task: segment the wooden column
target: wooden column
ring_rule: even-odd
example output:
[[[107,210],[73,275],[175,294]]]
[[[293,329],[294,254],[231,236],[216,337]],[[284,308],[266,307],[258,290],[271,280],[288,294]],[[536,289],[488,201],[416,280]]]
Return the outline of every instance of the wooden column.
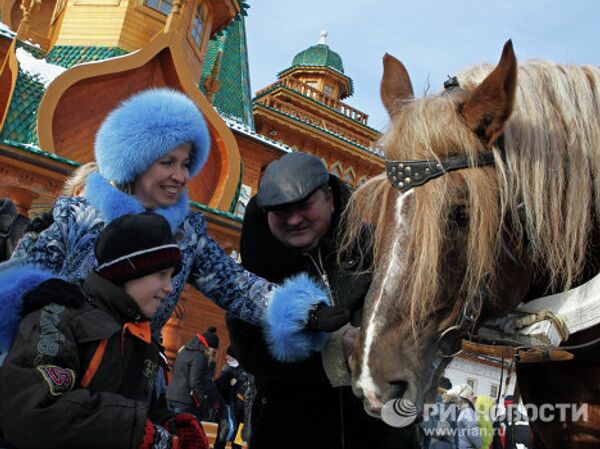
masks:
[[[30,38],[30,25],[29,21],[33,13],[40,9],[41,5],[41,0],[22,0],[20,7],[22,11],[23,15],[18,27],[16,38],[24,41]]]

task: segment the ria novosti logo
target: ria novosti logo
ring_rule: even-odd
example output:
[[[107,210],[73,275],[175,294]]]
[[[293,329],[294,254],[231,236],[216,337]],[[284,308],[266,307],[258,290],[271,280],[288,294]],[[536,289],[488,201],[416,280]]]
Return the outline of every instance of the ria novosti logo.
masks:
[[[512,404],[506,407],[495,405],[488,412],[488,416],[491,422],[500,421],[511,423],[540,421],[543,422],[551,422],[555,421],[566,422],[588,421],[589,410],[588,409],[588,404],[566,403],[545,403],[540,405],[530,404],[522,404],[516,405]],[[454,422],[457,420],[462,408],[453,403],[434,403],[424,405],[423,416],[423,422],[434,421],[443,421]]]

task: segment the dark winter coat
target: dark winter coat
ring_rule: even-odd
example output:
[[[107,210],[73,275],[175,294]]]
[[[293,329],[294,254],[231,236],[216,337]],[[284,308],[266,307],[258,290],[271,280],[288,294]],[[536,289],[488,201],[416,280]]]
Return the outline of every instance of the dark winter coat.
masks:
[[[367,416],[360,400],[353,395],[350,387],[333,388],[324,371],[320,354],[316,353],[304,362],[285,363],[275,360],[270,354],[261,329],[228,315],[226,319],[232,344],[244,369],[254,375],[257,393],[252,406],[252,428],[250,446],[254,449],[289,448],[325,448],[329,449],[411,447],[406,441],[412,439],[413,430],[393,429],[377,419]],[[266,214],[257,207],[254,197],[246,209],[241,238],[241,254],[244,267],[273,282],[278,282],[291,275],[306,271],[319,280],[319,272],[310,258],[286,247],[273,236],[268,226]],[[331,288],[334,304],[344,304],[351,313],[351,324],[360,325],[360,311],[371,280],[370,274],[357,275],[351,271],[357,260],[343,260],[341,268],[337,262],[336,234],[340,214],[349,199],[349,190],[336,178],[331,175],[330,183],[334,197],[335,211],[329,231],[321,240],[318,248],[312,251],[313,259],[317,261],[319,248]]]
[[[214,399],[216,395],[216,388],[211,372],[209,359],[205,345],[195,336],[178,352],[175,363],[174,371],[166,393],[167,400],[183,404],[191,407],[195,405],[190,393],[193,393],[195,398],[200,402],[200,408],[206,410],[213,406]]]
[[[224,403],[232,408],[236,424],[244,421],[245,411],[245,396],[248,385],[249,377],[247,373],[243,370],[241,366],[233,367],[227,364],[222,370],[220,375],[216,380],[216,384],[219,392]]]
[[[92,272],[83,284],[83,291],[78,286],[56,279],[40,284],[25,297],[23,306],[25,315],[20,324],[16,338],[0,371],[0,431],[11,445],[21,448],[71,448],[102,449],[110,448],[137,449],[143,436],[155,375],[160,362],[160,346],[150,339],[149,325],[145,341],[131,332],[138,334],[138,329],[125,330],[124,323],[143,325],[145,320],[132,298],[121,289]],[[81,387],[81,381],[100,342],[107,338],[107,346],[98,368],[87,388]]]
[[[16,247],[19,240],[23,235],[29,222],[29,219],[17,213],[16,207],[11,199],[0,199],[0,262],[4,261],[9,259]]]

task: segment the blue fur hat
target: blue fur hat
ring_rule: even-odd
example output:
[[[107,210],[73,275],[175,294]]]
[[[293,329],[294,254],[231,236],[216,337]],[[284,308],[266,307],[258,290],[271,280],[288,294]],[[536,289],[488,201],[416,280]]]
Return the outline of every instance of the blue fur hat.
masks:
[[[125,100],[107,116],[96,135],[95,146],[95,157],[99,167],[99,171],[107,180],[122,184],[133,182],[156,161],[170,152],[177,146],[186,142],[191,142],[193,146],[189,168],[190,178],[198,173],[206,161],[210,148],[210,136],[204,117],[193,101],[181,92],[166,88],[152,88],[136,94]]]

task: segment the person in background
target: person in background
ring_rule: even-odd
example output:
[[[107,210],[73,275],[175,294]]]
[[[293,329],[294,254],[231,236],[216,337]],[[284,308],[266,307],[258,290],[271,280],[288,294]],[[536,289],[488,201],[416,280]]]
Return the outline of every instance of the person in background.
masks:
[[[9,259],[14,251],[19,241],[24,234],[29,223],[29,219],[18,213],[14,202],[9,198],[2,198],[0,201],[0,263]]]
[[[503,410],[498,413],[498,416],[494,423],[495,432],[492,447],[495,449],[529,449],[533,448],[533,441],[531,429],[527,417],[526,410],[522,409],[520,404],[516,404],[513,395],[507,395],[504,399]]]
[[[456,449],[479,449],[482,445],[482,441],[481,432],[477,420],[477,415],[474,405],[476,397],[471,387],[466,384],[459,384],[447,391],[443,396],[445,402],[453,402],[457,404],[459,411],[456,423],[456,432],[455,445]]]
[[[210,421],[210,412],[218,395],[213,377],[215,372],[210,369],[219,345],[219,338],[214,327],[210,327],[205,333],[195,335],[187,344],[180,349],[176,357],[173,374],[166,390],[166,398],[169,409],[177,413],[187,412],[195,414],[200,420]]]
[[[491,397],[484,395],[477,395],[477,397],[474,405],[477,413],[479,427],[481,432],[482,444],[482,449],[491,449],[491,447],[494,435],[493,424],[491,418],[495,401]]]
[[[23,302],[22,319],[14,333],[8,356],[0,369],[0,431],[10,446],[18,448],[103,447],[118,449],[208,449],[208,442],[198,421],[190,414],[173,414],[153,407],[151,392],[158,367],[163,363],[162,347],[151,335],[149,322],[165,296],[173,290],[170,278],[182,269],[181,253],[164,218],[152,213],[122,216],[107,226],[96,241],[94,251],[100,266],[89,274],[81,287],[59,278],[47,277],[32,289],[19,270],[36,270],[29,266],[13,270],[13,282],[22,284]],[[5,304],[5,296],[0,293],[0,307]]]
[[[316,304],[309,295],[290,295],[273,298],[266,317],[272,316],[276,306],[292,312],[283,311],[282,315],[296,317],[288,321],[274,319],[268,331],[227,314],[226,318],[231,342],[242,368],[255,377],[256,395],[253,405],[249,446],[255,449],[269,449],[284,446],[288,449],[312,447],[317,443],[330,449],[343,449],[371,447],[380,449],[402,447],[408,449],[416,445],[416,425],[397,430],[366,414],[361,401],[352,393],[342,338],[351,325],[360,326],[362,305],[371,281],[371,275],[357,270],[358,257],[347,255],[338,260],[340,250],[337,238],[341,215],[350,197],[350,191],[337,177],[330,175],[319,157],[295,151],[271,163],[264,171],[257,194],[248,204],[242,228],[240,247],[243,266],[273,282],[281,282],[290,276],[299,275],[297,279],[308,279],[307,273],[328,291],[328,301]],[[289,327],[283,325],[293,321]]]
[[[25,226],[22,238],[18,243],[19,251],[27,252],[27,248],[35,242],[41,232],[42,232],[55,222],[53,212],[56,203],[55,201],[49,209],[34,216],[29,223]],[[85,184],[89,175],[98,171],[97,163],[93,162],[89,162],[75,169],[72,174],[68,177],[63,186],[60,196],[67,197],[78,197],[83,195]]]
[[[446,377],[442,377],[439,382],[438,388],[438,392],[435,397],[435,401],[428,413],[420,424],[424,434],[424,438],[423,447],[430,449],[455,449],[454,442],[456,430],[456,421],[457,415],[456,404],[452,402],[444,402],[442,395],[452,388],[452,382]]]
[[[219,423],[218,437],[214,449],[224,449],[227,441],[231,441],[233,449],[241,449],[241,446],[234,443],[235,439],[240,427],[244,423],[246,407],[245,396],[247,388],[249,388],[249,376],[240,366],[233,348],[231,346],[227,348],[226,357],[226,363],[219,376],[216,380],[217,387],[222,399],[218,421]]]

